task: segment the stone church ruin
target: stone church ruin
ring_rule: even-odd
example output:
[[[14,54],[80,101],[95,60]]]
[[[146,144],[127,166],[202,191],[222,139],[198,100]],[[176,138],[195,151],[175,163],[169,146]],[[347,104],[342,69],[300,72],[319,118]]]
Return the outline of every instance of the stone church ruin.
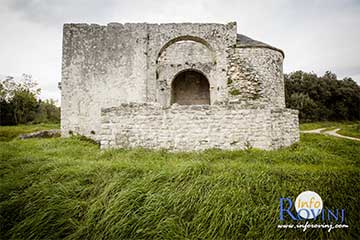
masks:
[[[210,148],[233,149],[242,149],[249,146],[264,149],[273,149],[290,145],[299,140],[298,111],[285,108],[284,85],[282,65],[284,57],[284,51],[237,33],[236,23],[220,24],[186,23],[157,24],[137,23],[111,23],[105,26],[93,24],[65,24],[63,30],[63,55],[61,89],[62,94],[61,109],[61,130],[63,137],[74,133],[84,135],[100,142],[102,148],[116,147],[123,148],[140,147],[158,149],[163,148],[173,150],[202,150]]]

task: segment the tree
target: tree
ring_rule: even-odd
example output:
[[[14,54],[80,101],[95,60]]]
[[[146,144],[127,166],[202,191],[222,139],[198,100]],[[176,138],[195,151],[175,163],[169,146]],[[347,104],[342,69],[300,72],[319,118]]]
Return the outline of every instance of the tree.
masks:
[[[37,100],[40,90],[37,86],[37,82],[32,79],[31,75],[23,74],[21,79],[17,81],[12,77],[7,77],[0,81],[0,125],[12,125],[35,122],[59,122],[60,118],[60,108],[56,106],[54,100]]]
[[[56,106],[55,101],[52,99],[48,99],[50,100],[44,100],[46,101],[39,100],[37,104],[36,114],[35,116],[34,123],[49,122],[56,123],[60,122],[60,108]]]
[[[338,80],[336,74],[328,71],[322,76],[320,77],[313,73],[308,73],[301,71],[297,71],[286,75],[285,76],[285,90],[286,106],[290,108],[298,109],[300,121],[304,122],[309,121],[332,120],[360,120],[360,88],[352,78],[345,78],[342,80]]]

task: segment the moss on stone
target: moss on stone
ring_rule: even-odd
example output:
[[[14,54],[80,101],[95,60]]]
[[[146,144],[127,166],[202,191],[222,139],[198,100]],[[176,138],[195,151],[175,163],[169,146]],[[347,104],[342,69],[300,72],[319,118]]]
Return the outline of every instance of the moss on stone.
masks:
[[[232,88],[234,89],[231,89],[229,93],[234,96],[239,95],[240,95],[240,91],[238,89]]]

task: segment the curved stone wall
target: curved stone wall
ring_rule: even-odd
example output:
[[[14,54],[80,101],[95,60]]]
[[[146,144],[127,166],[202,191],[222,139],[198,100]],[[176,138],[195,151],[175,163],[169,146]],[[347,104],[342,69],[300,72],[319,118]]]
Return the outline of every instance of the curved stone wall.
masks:
[[[229,56],[228,81],[227,83],[229,100],[235,102],[241,102],[250,105],[263,105],[269,107],[285,107],[284,83],[283,74],[283,56],[281,52],[269,48],[243,47],[236,47],[231,50],[231,54]]]

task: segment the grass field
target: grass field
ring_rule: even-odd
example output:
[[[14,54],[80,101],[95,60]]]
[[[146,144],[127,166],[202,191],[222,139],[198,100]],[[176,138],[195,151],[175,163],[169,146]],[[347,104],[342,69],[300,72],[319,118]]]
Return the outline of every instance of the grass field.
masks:
[[[57,129],[60,127],[59,124],[31,124],[27,125],[7,126],[0,126],[0,141],[9,141],[21,134],[35,132],[35,131],[53,129]]]
[[[263,151],[255,149],[240,151],[222,151],[214,149],[199,153],[170,153],[166,151],[152,151],[141,149],[100,151],[98,146],[76,137],[70,138],[15,140],[0,142],[0,239],[208,239],[342,239],[359,239],[360,235],[359,197],[360,187],[360,142],[313,134],[302,134],[300,143],[287,148],[274,151]],[[293,229],[277,229],[279,222],[279,197],[288,197],[294,200],[298,194],[306,190],[315,191],[322,197],[325,208],[344,208],[346,212],[345,223],[349,225],[349,229],[336,229],[329,232],[317,229],[311,229],[304,232]],[[293,223],[288,218],[286,223]]]

